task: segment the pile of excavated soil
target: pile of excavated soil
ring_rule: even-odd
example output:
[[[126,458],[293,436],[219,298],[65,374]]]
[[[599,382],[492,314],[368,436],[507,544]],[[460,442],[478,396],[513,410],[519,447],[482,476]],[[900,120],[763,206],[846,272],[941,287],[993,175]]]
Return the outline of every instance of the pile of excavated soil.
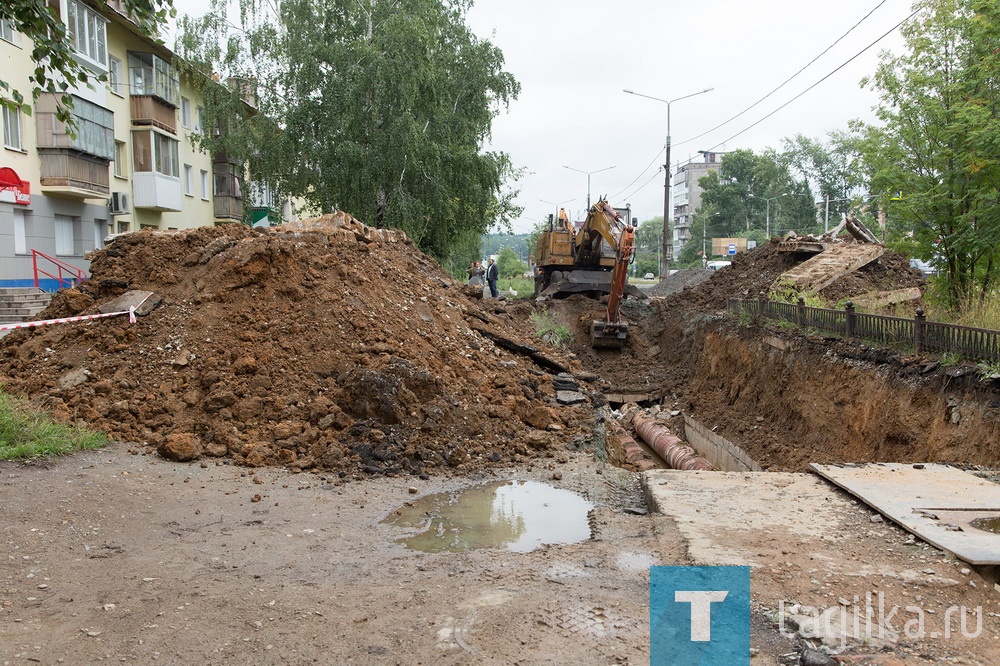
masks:
[[[690,288],[710,278],[713,272],[699,268],[680,269],[656,285],[644,290],[649,296],[666,296],[680,291],[686,288]]]
[[[814,255],[799,253],[778,252],[778,242],[773,240],[755,249],[737,254],[729,266],[713,272],[709,279],[674,294],[669,306],[674,307],[680,305],[701,310],[718,310],[726,307],[729,298],[756,298],[762,293],[767,293],[776,280],[785,272]],[[923,286],[924,280],[920,272],[910,267],[907,258],[888,249],[883,256],[863,267],[839,278],[818,294],[829,303],[870,293]]]
[[[75,289],[60,291],[40,319],[91,313],[131,289],[149,290],[162,297],[162,304],[132,325],[125,316],[19,330],[0,340],[0,364],[5,390],[38,401],[62,420],[85,423],[109,433],[116,440],[156,446],[164,456],[178,460],[227,456],[242,464],[328,469],[348,473],[422,474],[460,466],[464,472],[526,457],[549,456],[586,429],[591,410],[555,404],[552,378],[558,370],[580,370],[577,361],[535,339],[527,317],[513,318],[497,301],[476,299],[399,232],[371,229],[342,218],[317,220],[303,226],[259,231],[236,225],[176,232],[140,232],[120,237],[92,257],[92,277]]]

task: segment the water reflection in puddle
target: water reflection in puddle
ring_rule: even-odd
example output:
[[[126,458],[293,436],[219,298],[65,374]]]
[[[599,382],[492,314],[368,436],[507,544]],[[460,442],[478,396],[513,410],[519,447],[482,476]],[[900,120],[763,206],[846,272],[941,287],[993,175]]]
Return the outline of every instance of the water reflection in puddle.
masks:
[[[450,493],[439,493],[426,496],[392,513],[382,522],[400,527],[418,529],[422,531],[399,541],[413,549],[425,552],[458,552],[486,548],[494,548],[517,552],[529,552],[545,544],[577,543],[591,536],[587,513],[594,507],[591,503],[576,493],[534,481],[498,481]]]
[[[982,518],[976,519],[970,522],[970,526],[983,530],[995,533],[1000,533],[1000,517],[993,517],[991,518]]]

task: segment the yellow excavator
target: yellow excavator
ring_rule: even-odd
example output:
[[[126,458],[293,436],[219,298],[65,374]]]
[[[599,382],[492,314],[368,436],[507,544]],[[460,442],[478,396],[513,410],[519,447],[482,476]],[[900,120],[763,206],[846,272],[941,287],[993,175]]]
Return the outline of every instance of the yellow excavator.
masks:
[[[557,298],[580,293],[596,298],[607,293],[608,300],[605,320],[594,321],[591,330],[591,344],[597,348],[622,348],[627,340],[628,325],[620,316],[620,302],[627,295],[645,299],[644,294],[634,286],[627,284],[627,268],[634,260],[635,229],[627,207],[624,221],[621,213],[603,198],[590,208],[585,222],[579,230],[574,228],[564,210],[560,211],[558,222],[550,215],[548,227],[539,234],[535,250],[536,263],[535,296]]]

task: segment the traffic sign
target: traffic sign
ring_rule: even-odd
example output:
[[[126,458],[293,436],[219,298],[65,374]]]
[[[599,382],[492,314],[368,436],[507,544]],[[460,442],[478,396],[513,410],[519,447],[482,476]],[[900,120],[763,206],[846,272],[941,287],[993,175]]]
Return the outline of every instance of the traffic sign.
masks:
[[[732,243],[728,245],[728,254],[731,256],[736,254],[737,252],[737,245]]]

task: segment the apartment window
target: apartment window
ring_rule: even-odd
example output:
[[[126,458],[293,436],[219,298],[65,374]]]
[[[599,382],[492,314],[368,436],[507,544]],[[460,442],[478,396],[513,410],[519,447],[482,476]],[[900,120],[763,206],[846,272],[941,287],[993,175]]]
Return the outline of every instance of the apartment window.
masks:
[[[208,184],[209,182],[208,171],[204,170],[200,170],[201,180],[201,198],[206,201],[209,199],[208,192]]]
[[[118,220],[116,224],[117,224],[117,233],[120,234],[124,233],[128,233],[130,228],[130,223],[127,221]]]
[[[104,238],[108,231],[107,221],[103,219],[94,219],[94,249],[103,249],[104,245]]]
[[[194,129],[195,133],[202,133],[204,126],[204,108],[198,105],[196,112],[196,123]]]
[[[125,87],[123,61],[115,56],[109,56],[109,84],[111,92],[119,96],[124,96]]]
[[[191,109],[190,100],[184,97],[181,97],[181,125],[185,128],[190,128],[191,114]]]
[[[126,178],[127,147],[125,142],[115,140],[115,147],[114,170],[114,176],[121,178]]]
[[[184,167],[184,193],[189,196],[193,196],[193,166],[185,164]]]
[[[74,223],[75,221],[73,217],[57,214],[55,217],[55,248],[57,256],[74,256]]]
[[[107,62],[106,41],[106,21],[91,8],[76,0],[67,0],[67,18],[70,43],[73,48],[88,59],[104,68]]]
[[[154,95],[176,108],[181,105],[178,70],[167,61],[151,53],[137,52],[129,52],[129,72],[132,95]]]
[[[4,130],[4,146],[13,150],[24,151],[21,136],[21,128],[20,107],[10,108],[6,106],[2,106],[2,111]]]
[[[14,29],[12,21],[8,19],[0,20],[0,38],[15,45],[19,45],[18,34]]]
[[[133,158],[134,172],[149,172],[153,171],[179,179],[178,141],[158,132],[151,130],[133,131]]]

